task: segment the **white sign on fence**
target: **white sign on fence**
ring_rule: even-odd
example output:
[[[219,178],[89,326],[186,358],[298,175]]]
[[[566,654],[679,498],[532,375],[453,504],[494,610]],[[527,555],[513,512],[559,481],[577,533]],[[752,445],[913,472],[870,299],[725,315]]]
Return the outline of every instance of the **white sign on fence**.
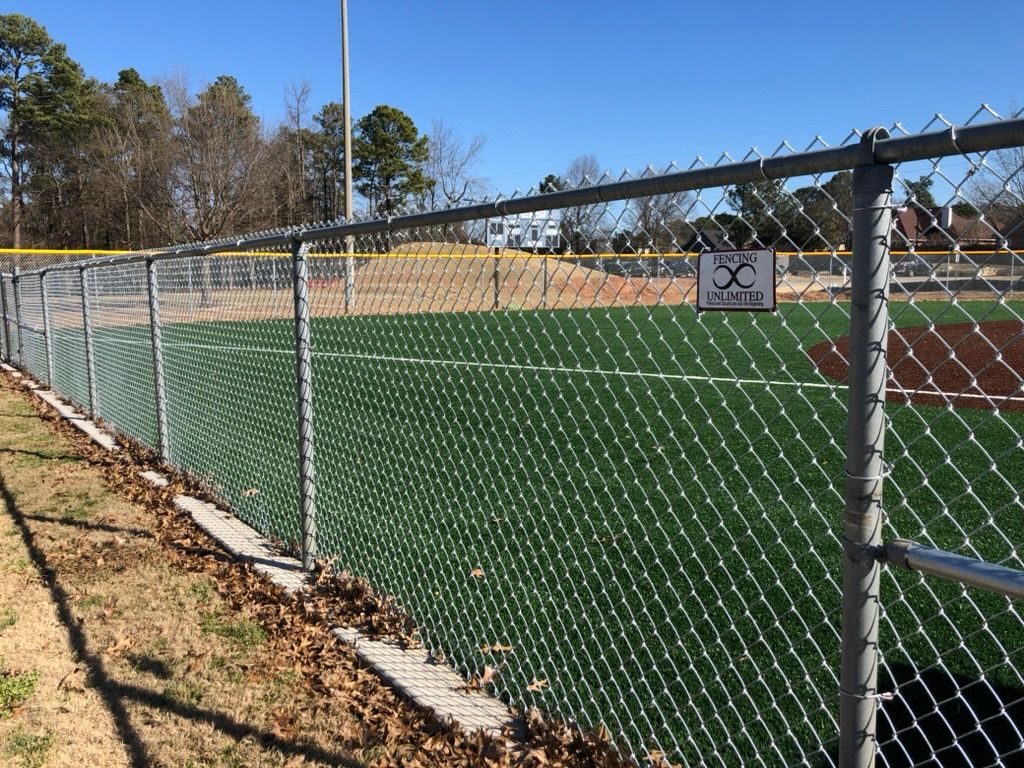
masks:
[[[769,249],[753,250],[706,251],[699,254],[698,265],[698,310],[771,311],[776,310],[775,283],[776,259],[774,250]]]

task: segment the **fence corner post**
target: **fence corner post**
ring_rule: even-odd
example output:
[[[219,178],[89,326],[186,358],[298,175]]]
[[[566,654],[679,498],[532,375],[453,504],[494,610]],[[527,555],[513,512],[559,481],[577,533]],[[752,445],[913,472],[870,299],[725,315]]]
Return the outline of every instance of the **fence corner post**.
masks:
[[[867,131],[861,140],[863,159],[853,172],[853,246],[850,330],[848,410],[844,524],[842,537],[843,553],[839,759],[841,768],[869,768],[875,764],[877,745],[879,586],[883,480],[885,473],[883,458],[885,428],[884,407],[888,374],[886,355],[887,348],[893,167],[874,161],[874,140],[889,135],[881,128]]]
[[[294,310],[298,467],[299,475],[299,500],[301,543],[301,557],[303,568],[308,571],[314,569],[317,553],[315,503],[315,481],[312,366],[311,361],[311,312],[308,281],[308,244],[296,239],[292,242],[292,263]]]
[[[95,419],[98,414],[97,387],[96,381],[95,360],[92,329],[91,309],[88,297],[88,284],[85,267],[80,267],[79,272],[79,277],[81,293],[83,329],[89,414],[91,419]]]
[[[46,364],[47,387],[54,389],[54,366],[52,336],[52,326],[50,317],[47,284],[46,279],[49,273],[44,269],[40,274],[40,294]]]
[[[162,329],[160,315],[157,273],[157,263],[150,257],[146,261],[146,273],[154,383],[155,409],[158,448],[161,460],[169,461],[169,442],[164,369],[162,350]]]

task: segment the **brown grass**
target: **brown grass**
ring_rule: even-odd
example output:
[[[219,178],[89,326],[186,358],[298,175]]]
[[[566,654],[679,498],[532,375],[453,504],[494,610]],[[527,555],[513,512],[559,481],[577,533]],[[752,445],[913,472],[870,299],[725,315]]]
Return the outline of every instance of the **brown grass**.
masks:
[[[610,766],[618,764],[601,733],[590,735],[547,723],[534,713],[528,717],[526,743],[496,741],[433,722],[428,714],[399,699],[328,634],[323,619],[327,613],[353,616],[369,628],[388,628],[388,612],[349,580],[320,586],[308,600],[289,599],[247,568],[233,561],[166,502],[182,483],[161,492],[138,481],[139,457],[104,453],[41,408],[41,420],[24,392],[15,391],[5,377],[0,385],[0,592],[0,664],[5,671],[38,675],[33,692],[0,717],[0,764],[63,766],[319,766],[323,765],[416,766]]]

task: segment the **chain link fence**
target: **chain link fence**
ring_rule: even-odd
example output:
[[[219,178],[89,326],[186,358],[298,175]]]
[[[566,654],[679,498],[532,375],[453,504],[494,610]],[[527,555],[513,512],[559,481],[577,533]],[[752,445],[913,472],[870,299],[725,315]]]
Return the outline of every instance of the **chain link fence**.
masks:
[[[329,558],[396,599],[417,622],[424,644],[469,676],[496,669],[493,691],[513,705],[607,731],[638,762],[656,765],[1012,765],[1024,758],[1024,706],[1021,547],[1024,542],[1024,298],[1024,121],[983,111],[959,128],[937,119],[921,133],[853,133],[836,147],[814,144],[613,179],[591,179],[575,189],[387,220],[328,225],[83,263],[30,265],[3,277],[5,356],[103,420],[207,484],[240,518],[311,561]],[[777,310],[771,313],[697,312],[697,255],[703,250],[775,249]]]

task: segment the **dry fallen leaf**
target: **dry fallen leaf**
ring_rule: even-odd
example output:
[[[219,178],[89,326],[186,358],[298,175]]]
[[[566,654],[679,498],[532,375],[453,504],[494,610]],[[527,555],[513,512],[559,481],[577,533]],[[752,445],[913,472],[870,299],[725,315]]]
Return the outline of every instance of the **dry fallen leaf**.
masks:
[[[528,685],[527,690],[533,692],[541,692],[544,688],[548,687],[547,679],[540,679],[534,678],[532,682]]]
[[[476,567],[470,572],[470,576],[477,578],[483,578],[485,574],[482,568]]]
[[[498,674],[497,668],[488,665],[484,667],[483,672],[479,675],[474,675],[466,684],[464,688],[466,692],[478,691],[483,690],[484,687],[494,681]]]
[[[104,623],[112,617],[116,606],[118,602],[118,597],[111,597],[102,604],[102,616]]]
[[[77,666],[60,679],[57,685],[58,689],[71,691],[84,692],[84,676],[81,667]]]
[[[252,487],[254,488],[249,488],[242,491],[241,494],[242,497],[249,498],[255,496],[259,494],[259,489]]]
[[[212,653],[212,649],[208,649],[208,650],[198,653],[195,656],[188,664],[185,668],[185,674],[192,674]]]
[[[134,641],[132,639],[125,636],[119,636],[113,644],[104,649],[103,653],[110,656],[119,655],[134,645]]]
[[[679,768],[679,764],[669,763],[665,753],[663,751],[655,749],[650,751],[646,757],[652,768]]]
[[[281,739],[289,739],[293,738],[298,729],[297,717],[294,713],[287,709],[283,708],[277,708],[272,711],[273,722],[271,729],[271,733]]]
[[[493,644],[485,644],[480,647],[480,651],[482,654],[493,653],[506,653],[512,651],[512,646],[500,643],[501,642],[496,642]]]

